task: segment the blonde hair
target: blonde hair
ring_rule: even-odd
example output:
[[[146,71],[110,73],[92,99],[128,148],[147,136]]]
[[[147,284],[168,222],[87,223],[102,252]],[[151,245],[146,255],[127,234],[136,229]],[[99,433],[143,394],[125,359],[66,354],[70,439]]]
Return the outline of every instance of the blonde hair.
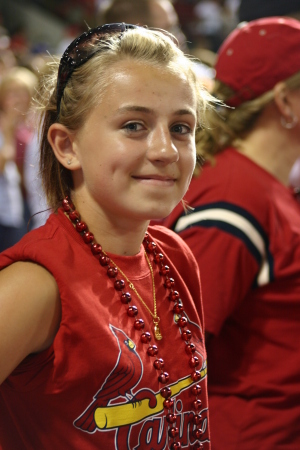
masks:
[[[232,108],[225,105],[210,110],[207,115],[207,119],[209,126],[203,128],[198,138],[197,147],[197,153],[207,159],[213,159],[212,156],[218,153],[228,146],[233,145],[243,138],[244,133],[251,130],[257,119],[263,110],[274,98],[274,92],[272,88],[259,97],[243,103],[236,108]],[[217,80],[216,79],[212,95],[223,101],[226,105],[226,100],[230,99],[235,93],[231,88]],[[300,88],[300,72],[297,73],[283,81],[289,90]]]
[[[35,92],[35,87],[36,89],[38,79],[36,75],[30,70],[24,67],[13,67],[4,75],[0,83],[0,105],[6,92],[10,87],[13,83],[17,83],[26,89],[28,93],[29,98],[32,98]]]
[[[172,36],[158,30],[150,30],[139,27],[125,32],[121,36],[117,35],[93,45],[97,47],[96,53],[86,62],[75,70],[68,81],[63,94],[60,105],[59,118],[57,111],[56,90],[57,72],[59,64],[58,60],[50,63],[51,72],[47,76],[41,86],[37,100],[38,106],[42,114],[40,125],[41,147],[41,153],[40,166],[43,182],[49,205],[55,209],[60,203],[63,197],[73,188],[71,172],[62,166],[55,157],[47,138],[49,127],[55,122],[59,122],[71,130],[75,131],[82,127],[89,113],[101,99],[103,93],[112,80],[108,70],[121,60],[127,59],[164,68],[173,73],[184,73],[195,90],[197,97],[197,125],[199,130],[203,126],[205,110],[214,103],[213,97],[200,85],[193,68],[193,61],[183,53],[172,40]]]

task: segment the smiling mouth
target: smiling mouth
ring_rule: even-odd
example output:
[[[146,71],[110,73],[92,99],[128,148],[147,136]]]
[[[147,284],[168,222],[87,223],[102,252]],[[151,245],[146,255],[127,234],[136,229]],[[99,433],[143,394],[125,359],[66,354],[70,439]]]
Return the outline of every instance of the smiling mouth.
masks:
[[[150,176],[133,176],[133,178],[139,182],[147,184],[162,186],[169,186],[173,185],[176,181],[176,179],[172,177],[163,176],[159,176],[153,175],[154,176],[148,175]]]

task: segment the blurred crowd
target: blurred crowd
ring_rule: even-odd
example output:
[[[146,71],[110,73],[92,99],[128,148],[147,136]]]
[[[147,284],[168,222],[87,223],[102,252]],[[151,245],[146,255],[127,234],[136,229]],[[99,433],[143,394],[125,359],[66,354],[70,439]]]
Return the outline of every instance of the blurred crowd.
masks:
[[[45,204],[38,175],[38,153],[36,135],[35,131],[36,127],[35,119],[31,113],[31,102],[38,80],[38,74],[31,68],[23,65],[9,45],[10,39],[2,28],[1,43],[6,42],[6,46],[2,45],[0,56],[0,190],[0,251],[14,244],[26,233],[27,229],[37,226],[41,223],[38,218],[33,218],[30,226],[27,225],[31,216],[44,208]]]
[[[297,18],[299,13],[298,0],[281,1],[275,0],[252,0],[250,9],[249,2],[241,0],[91,0],[50,2],[35,0],[37,6],[47,5],[65,25],[65,29],[60,43],[55,49],[43,42],[31,42],[20,18],[20,25],[14,30],[0,15],[0,199],[0,251],[16,242],[28,229],[40,225],[47,218],[47,213],[35,214],[47,209],[43,196],[38,174],[37,123],[30,110],[30,103],[40,76],[44,71],[46,64],[54,54],[60,56],[70,41],[88,27],[92,27],[111,22],[125,22],[166,29],[176,36],[181,47],[198,58],[198,73],[207,88],[211,90],[214,79],[214,64],[217,51],[223,41],[239,22],[270,15],[290,15]],[[299,169],[299,164],[292,173],[292,180],[297,184]]]

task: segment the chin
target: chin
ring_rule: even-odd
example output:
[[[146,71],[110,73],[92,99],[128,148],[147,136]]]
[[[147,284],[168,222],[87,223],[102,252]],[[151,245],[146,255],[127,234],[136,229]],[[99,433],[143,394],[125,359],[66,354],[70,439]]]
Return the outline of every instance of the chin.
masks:
[[[167,207],[165,208],[158,210],[160,211],[154,212],[151,215],[150,220],[156,221],[160,221],[164,219],[173,211],[174,207],[170,208],[171,207]]]
[[[157,199],[149,204],[149,202],[147,206],[146,202],[143,204],[139,202],[139,208],[137,212],[141,219],[142,217],[146,220],[155,221],[160,221],[166,218],[173,210],[180,201],[180,199],[176,204],[173,197],[170,201],[164,201]]]

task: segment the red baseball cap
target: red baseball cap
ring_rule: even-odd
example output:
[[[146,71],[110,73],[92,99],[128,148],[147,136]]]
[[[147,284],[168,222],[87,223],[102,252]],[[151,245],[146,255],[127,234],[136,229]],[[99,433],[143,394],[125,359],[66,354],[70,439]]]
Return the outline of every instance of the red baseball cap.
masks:
[[[286,17],[270,17],[242,23],[225,39],[219,50],[215,67],[217,79],[230,87],[235,91],[235,95],[224,102],[231,106],[237,106],[246,101],[252,100],[273,88],[275,84],[288,78],[300,70],[300,21]]]

